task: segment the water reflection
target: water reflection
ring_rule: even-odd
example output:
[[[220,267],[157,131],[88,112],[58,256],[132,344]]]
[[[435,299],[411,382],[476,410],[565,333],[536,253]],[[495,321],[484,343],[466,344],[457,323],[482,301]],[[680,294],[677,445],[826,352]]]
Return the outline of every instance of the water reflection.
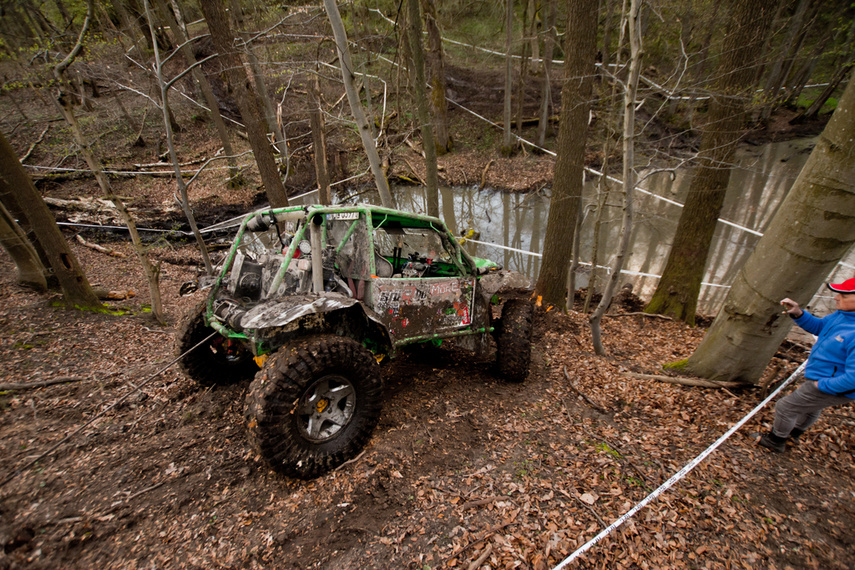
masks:
[[[746,258],[751,252],[773,216],[779,204],[792,185],[815,144],[812,139],[741,148],[737,156],[738,167],[732,171],[728,195],[721,216],[732,224],[718,223],[699,301],[700,313],[715,314],[727,293],[727,287]],[[475,239],[466,242],[467,249],[473,255],[501,262],[505,267],[536,278],[540,268],[540,253],[544,236],[549,203],[548,193],[511,194],[473,187],[441,188],[440,195],[442,217],[455,235],[467,234]],[[637,192],[631,247],[621,284],[631,282],[636,292],[645,299],[652,294],[665,263],[681,209],[670,201],[684,202],[692,174],[690,170],[680,170],[673,175],[665,172],[651,174],[644,184],[649,193]],[[606,201],[600,231],[599,266],[610,266],[618,238],[621,213],[618,196],[614,194]],[[597,181],[588,179],[583,198],[584,215],[581,233],[580,259],[583,263],[591,261],[597,199]],[[393,192],[399,208],[420,213],[426,212],[426,192],[422,187],[393,187]],[[855,268],[854,250],[830,278],[841,280],[851,277]],[[829,295],[821,294],[812,304],[823,313],[834,309]],[[591,270],[589,264],[582,266],[577,274],[576,287],[587,287]],[[380,202],[372,192],[358,196],[357,201]],[[606,270],[602,268],[597,273],[604,276]]]

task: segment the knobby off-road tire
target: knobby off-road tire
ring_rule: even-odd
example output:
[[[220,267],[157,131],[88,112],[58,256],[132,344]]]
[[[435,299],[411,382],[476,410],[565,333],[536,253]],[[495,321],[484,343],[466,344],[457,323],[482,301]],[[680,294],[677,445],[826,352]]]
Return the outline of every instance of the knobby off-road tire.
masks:
[[[224,385],[251,378],[259,369],[255,363],[250,352],[236,341],[230,341],[217,334],[208,341],[185,356],[179,362],[179,367],[186,376],[203,386]],[[203,317],[206,309],[206,300],[203,300],[190,310],[179,328],[175,343],[175,355],[179,356],[198,344],[215,331],[206,325]]]
[[[525,300],[513,299],[508,301],[503,305],[502,315],[496,328],[497,360],[497,369],[500,376],[509,382],[523,382],[528,374],[531,357],[531,343],[533,312],[532,304]]]
[[[251,445],[275,470],[292,477],[310,479],[326,473],[359,454],[377,425],[382,409],[382,383],[377,370],[377,364],[371,352],[352,339],[333,335],[316,335],[283,347],[269,359],[250,386],[245,411],[248,424],[248,438]]]

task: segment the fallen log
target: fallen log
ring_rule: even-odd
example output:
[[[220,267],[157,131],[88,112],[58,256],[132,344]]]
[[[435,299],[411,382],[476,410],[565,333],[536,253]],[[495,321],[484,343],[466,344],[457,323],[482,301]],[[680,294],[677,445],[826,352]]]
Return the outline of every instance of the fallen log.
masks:
[[[636,378],[650,380],[654,380],[669,383],[697,387],[722,388],[731,388],[744,386],[744,384],[737,382],[728,382],[708,380],[704,379],[658,375],[652,375],[628,372],[624,374]]]
[[[665,315],[656,314],[640,312],[630,312],[628,313],[606,313],[603,317],[617,317],[636,316],[640,316],[656,318],[672,321],[674,320],[673,318]]]
[[[124,253],[116,251],[94,243],[87,241],[78,234],[75,239],[84,246],[94,250],[115,257],[124,258],[128,257]]]
[[[123,300],[135,297],[135,292],[132,290],[109,290],[105,288],[97,287],[93,287],[93,290],[100,300]]]
[[[6,391],[21,390],[43,387],[64,383],[79,382],[85,379],[81,377],[65,376],[36,382],[22,383],[12,383],[0,384],[0,392]]]

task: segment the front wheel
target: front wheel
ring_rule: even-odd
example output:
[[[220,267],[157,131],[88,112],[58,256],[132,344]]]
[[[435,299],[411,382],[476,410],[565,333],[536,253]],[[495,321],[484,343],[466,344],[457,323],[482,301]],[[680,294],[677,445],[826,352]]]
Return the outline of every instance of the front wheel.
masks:
[[[319,334],[285,346],[269,359],[250,386],[246,402],[246,415],[248,423],[248,438],[251,445],[274,469],[286,475],[304,479],[318,477],[358,455],[369,439],[379,420],[382,409],[382,384],[373,355],[359,343],[349,338]]]
[[[531,355],[531,344],[533,313],[533,308],[530,302],[520,299],[511,299],[504,304],[500,320],[496,328],[497,364],[499,375],[510,382],[520,382],[524,381],[529,371]]]
[[[225,338],[218,334],[205,341],[215,330],[206,325],[204,318],[206,307],[206,301],[201,301],[187,315],[179,328],[175,344],[176,356],[184,355],[179,362],[179,366],[186,376],[203,386],[224,385],[251,378],[258,370],[250,351],[239,341]]]

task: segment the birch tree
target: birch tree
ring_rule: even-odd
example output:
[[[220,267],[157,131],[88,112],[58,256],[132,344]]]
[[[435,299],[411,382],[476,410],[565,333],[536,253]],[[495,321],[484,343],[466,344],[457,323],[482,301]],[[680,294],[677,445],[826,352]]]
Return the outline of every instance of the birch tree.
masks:
[[[687,371],[700,377],[724,381],[758,382],[770,360],[792,326],[792,320],[781,312],[779,300],[788,296],[805,306],[832,270],[855,243],[855,100],[855,79],[851,79],[837,108],[789,193],[779,207],[767,230],[737,275],[721,310],[693,355],[683,364]]]

